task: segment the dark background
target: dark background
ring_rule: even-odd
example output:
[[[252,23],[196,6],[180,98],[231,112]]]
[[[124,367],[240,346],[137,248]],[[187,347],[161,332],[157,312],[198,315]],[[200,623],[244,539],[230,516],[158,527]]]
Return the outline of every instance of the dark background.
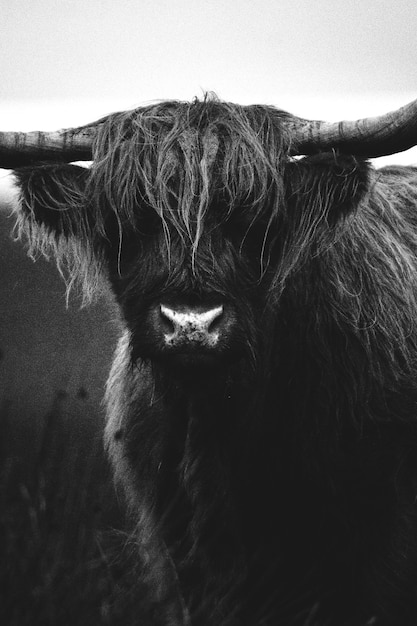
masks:
[[[69,405],[78,405],[82,399],[89,420],[97,420],[101,414],[100,402],[117,336],[117,326],[106,302],[102,301],[83,309],[76,295],[72,295],[67,307],[64,283],[53,263],[41,258],[34,262],[27,255],[22,244],[12,240],[13,220],[0,215],[0,406],[6,401],[14,415],[25,416],[38,425],[58,392],[65,392]]]
[[[67,308],[64,283],[54,264],[41,258],[35,264],[27,255],[21,243],[13,241],[11,235],[12,221],[0,215],[0,623],[8,626],[43,625],[72,625],[129,624],[131,583],[126,551],[128,538],[122,505],[118,502],[103,448],[104,411],[102,401],[105,382],[119,331],[114,309],[103,301],[82,309],[78,297],[72,295]]]

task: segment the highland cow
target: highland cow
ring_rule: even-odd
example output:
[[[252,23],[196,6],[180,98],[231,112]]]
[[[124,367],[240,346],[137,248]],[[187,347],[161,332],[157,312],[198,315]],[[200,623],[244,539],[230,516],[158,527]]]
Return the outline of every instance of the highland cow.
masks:
[[[87,301],[109,285],[125,325],[108,381],[106,443],[117,481],[124,490],[135,526],[141,575],[148,589],[149,623],[173,626],[356,626],[374,623],[383,626],[409,626],[417,624],[417,168],[392,167],[376,171],[363,157],[392,153],[416,143],[417,101],[397,112],[378,119],[332,125],[298,119],[272,107],[231,105],[211,97],[190,103],[166,102],[110,116],[88,127],[55,134],[0,135],[0,165],[14,168],[20,192],[17,227],[19,236],[28,239],[30,252],[53,253],[69,285],[80,280]],[[90,158],[94,161],[89,169],[59,162]]]

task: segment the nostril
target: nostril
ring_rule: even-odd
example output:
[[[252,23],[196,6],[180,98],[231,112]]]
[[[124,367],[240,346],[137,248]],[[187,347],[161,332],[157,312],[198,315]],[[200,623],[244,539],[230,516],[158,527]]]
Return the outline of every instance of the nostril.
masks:
[[[173,333],[175,329],[173,317],[171,309],[161,304],[160,310],[161,316],[162,331],[166,332]]]
[[[162,330],[165,333],[171,334],[175,332],[175,322],[174,311],[163,305],[160,305],[160,314]]]
[[[207,327],[207,332],[210,333],[214,333],[218,331],[220,326],[222,322],[223,314],[223,306],[221,305],[217,307],[211,311],[212,315]]]

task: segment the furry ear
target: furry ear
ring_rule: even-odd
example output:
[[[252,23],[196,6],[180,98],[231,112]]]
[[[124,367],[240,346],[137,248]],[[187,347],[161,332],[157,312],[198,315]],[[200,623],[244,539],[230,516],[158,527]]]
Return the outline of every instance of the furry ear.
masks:
[[[319,255],[331,245],[338,232],[337,224],[342,222],[344,217],[357,208],[365,199],[370,186],[371,166],[365,161],[360,161],[352,156],[345,156],[332,152],[304,158],[288,163],[284,171],[284,181],[286,204],[279,217],[278,230],[281,238],[279,270],[273,282],[273,289],[278,296],[284,287],[288,276],[299,268],[306,262]]]
[[[20,202],[20,209],[24,217],[40,227],[47,233],[56,237],[77,235],[77,231],[81,228],[85,230],[85,224],[82,224],[83,205],[85,204],[85,191],[88,174],[88,170],[78,166],[63,164],[56,164],[19,168],[14,173],[21,193]]]
[[[339,154],[335,152],[331,152],[308,157],[289,163],[286,172],[285,182],[287,199],[289,210],[298,210],[313,214],[315,220],[324,218],[329,224],[333,224],[356,208],[364,198],[369,188],[370,173],[371,167],[368,162],[359,160],[353,156]]]
[[[17,184],[20,190],[20,201],[17,210],[17,221],[16,228],[17,238],[27,240],[29,247],[29,254],[33,257],[40,253],[47,257],[55,258],[59,270],[64,277],[69,291],[75,281],[80,281],[83,287],[84,299],[88,301],[100,289],[101,279],[100,229],[94,227],[94,217],[88,206],[87,193],[89,170],[78,166],[63,164],[24,167],[14,171]]]

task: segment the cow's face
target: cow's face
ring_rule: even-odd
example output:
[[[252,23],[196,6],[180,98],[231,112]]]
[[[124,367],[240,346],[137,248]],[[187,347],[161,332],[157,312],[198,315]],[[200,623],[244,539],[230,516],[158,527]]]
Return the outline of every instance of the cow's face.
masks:
[[[310,159],[303,163],[289,163],[284,176],[282,193],[279,198],[266,197],[263,203],[237,203],[232,199],[214,195],[211,202],[201,214],[198,201],[188,207],[185,217],[178,202],[159,211],[143,202],[139,202],[135,211],[135,221],[123,224],[113,221],[108,251],[109,273],[113,288],[132,336],[133,355],[165,363],[174,368],[214,368],[243,359],[255,365],[259,351],[265,349],[265,335],[270,345],[278,312],[276,293],[282,292],[286,279],[304,263],[309,253],[316,254],[321,245],[327,246],[341,215],[347,213],[358,201],[365,187],[366,169],[362,170],[351,160],[336,163],[333,154],[330,159]],[[329,207],[323,199],[323,188],[328,192],[333,205]]]
[[[110,280],[132,336],[133,356],[163,361],[173,367],[207,368],[244,358],[252,358],[258,340],[257,331],[262,319],[268,318],[267,293],[277,264],[275,224],[267,210],[256,219],[246,207],[238,207],[231,212],[223,202],[213,202],[203,217],[195,218],[192,232],[188,232],[166,214],[158,215],[151,207],[139,206],[136,229],[126,227],[120,240],[116,222],[107,254]],[[199,231],[198,242],[196,238],[197,222]]]
[[[214,368],[243,359],[255,365],[260,353],[271,340],[279,309],[279,298],[288,280],[311,258],[330,245],[335,231],[352,208],[358,206],[368,186],[368,168],[352,158],[342,158],[331,155],[280,164],[275,176],[262,166],[251,170],[247,163],[244,173],[230,169],[226,183],[222,164],[202,183],[191,178],[186,185],[187,173],[174,168],[175,182],[169,171],[166,185],[158,197],[150,197],[159,180],[150,181],[148,190],[141,179],[135,187],[136,165],[130,178],[107,171],[107,179],[100,178],[100,171],[89,172],[72,166],[47,166],[21,171],[18,176],[23,193],[23,213],[27,215],[26,230],[33,246],[44,248],[46,240],[61,261],[69,259],[73,266],[71,276],[78,272],[90,288],[91,267],[99,266],[108,277],[131,335],[133,357],[162,361],[173,368]]]

